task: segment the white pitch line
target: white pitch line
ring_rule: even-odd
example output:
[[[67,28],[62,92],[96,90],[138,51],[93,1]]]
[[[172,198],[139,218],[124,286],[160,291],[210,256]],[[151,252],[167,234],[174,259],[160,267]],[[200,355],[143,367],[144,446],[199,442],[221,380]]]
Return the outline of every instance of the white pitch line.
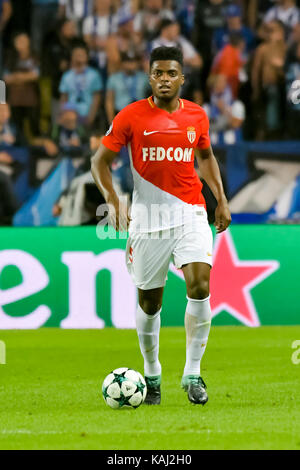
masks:
[[[58,431],[32,431],[24,429],[19,429],[15,430],[0,430],[0,434],[5,435],[21,434],[34,435],[63,435],[74,434],[74,432]],[[110,434],[113,432],[109,431],[101,431],[97,433],[93,431],[92,432],[86,431],[82,431],[84,432],[88,435],[93,435],[95,434],[99,435],[106,434]],[[192,430],[187,432],[196,433],[209,433],[212,431],[208,429],[204,429],[206,430]],[[170,434],[170,432],[168,431],[159,431],[160,434]],[[140,430],[139,433],[147,433],[150,431],[144,431]],[[75,431],[75,434],[80,434],[80,430],[76,433]],[[181,430],[177,430],[176,432],[183,431]],[[220,430],[221,431],[214,431],[217,432],[224,432]]]

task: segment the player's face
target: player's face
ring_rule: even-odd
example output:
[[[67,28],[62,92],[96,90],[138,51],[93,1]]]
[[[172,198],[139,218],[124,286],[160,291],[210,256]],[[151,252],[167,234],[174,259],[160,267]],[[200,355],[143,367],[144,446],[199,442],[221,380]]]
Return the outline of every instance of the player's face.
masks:
[[[156,97],[168,101],[172,99],[179,94],[180,87],[184,84],[184,76],[182,72],[182,68],[178,62],[174,60],[163,60],[161,61],[155,61],[152,65],[149,79],[153,94]]]

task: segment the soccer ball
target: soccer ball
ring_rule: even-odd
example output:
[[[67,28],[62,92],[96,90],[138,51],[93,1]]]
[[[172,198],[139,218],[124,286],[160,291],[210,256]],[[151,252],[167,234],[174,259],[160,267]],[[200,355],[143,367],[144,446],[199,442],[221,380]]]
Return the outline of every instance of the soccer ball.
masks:
[[[147,389],[145,381],[142,375],[138,372],[129,368],[123,367],[113,370],[104,380],[102,386],[102,391],[103,397],[107,405],[114,409],[118,409],[125,407],[137,408],[144,402],[147,393]]]

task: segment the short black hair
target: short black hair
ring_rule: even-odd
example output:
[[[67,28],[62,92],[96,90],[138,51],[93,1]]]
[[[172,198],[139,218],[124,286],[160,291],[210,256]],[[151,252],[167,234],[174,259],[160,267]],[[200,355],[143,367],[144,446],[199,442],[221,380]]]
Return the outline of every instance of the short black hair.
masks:
[[[170,47],[162,46],[156,48],[152,50],[150,58],[150,69],[151,69],[153,62],[158,61],[168,60],[172,60],[177,61],[183,68],[183,54],[181,49],[177,47]]]
[[[79,39],[76,39],[72,44],[72,50],[71,48],[72,54],[75,49],[84,49],[88,56],[89,54],[89,50],[85,42]]]

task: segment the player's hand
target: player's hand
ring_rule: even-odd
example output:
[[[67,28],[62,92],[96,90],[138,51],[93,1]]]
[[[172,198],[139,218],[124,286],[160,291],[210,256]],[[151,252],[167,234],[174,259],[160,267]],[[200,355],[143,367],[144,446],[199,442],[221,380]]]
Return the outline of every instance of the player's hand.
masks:
[[[131,220],[128,210],[128,206],[121,201],[117,196],[112,196],[107,202],[109,205],[109,216],[110,222],[116,231],[127,231]]]
[[[228,203],[225,199],[223,201],[219,203],[215,211],[215,222],[214,224],[218,233],[225,231],[230,224],[231,222],[231,216],[229,208]]]

